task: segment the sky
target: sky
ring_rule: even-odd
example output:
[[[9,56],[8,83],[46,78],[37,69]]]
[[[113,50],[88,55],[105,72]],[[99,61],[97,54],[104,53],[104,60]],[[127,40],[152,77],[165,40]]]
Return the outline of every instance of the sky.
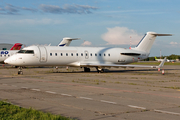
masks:
[[[64,37],[81,38],[80,40],[72,41],[71,46],[84,46],[107,47],[111,46],[116,47],[122,47],[124,48],[135,47],[144,35],[147,32],[151,31],[159,33],[164,33],[173,34],[173,36],[157,37],[152,47],[151,51],[150,56],[160,56],[160,50],[162,56],[168,56],[172,54],[180,55],[180,8],[179,9],[180,1],[178,0],[171,0],[173,1],[165,0],[50,0],[0,0],[0,43],[21,43],[27,46],[32,45],[46,45],[50,44],[53,46],[57,46]]]

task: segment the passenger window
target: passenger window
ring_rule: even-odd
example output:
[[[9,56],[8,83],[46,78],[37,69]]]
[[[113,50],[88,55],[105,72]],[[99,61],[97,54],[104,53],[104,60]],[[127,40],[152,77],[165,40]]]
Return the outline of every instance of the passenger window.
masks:
[[[107,55],[110,56],[110,54]]]
[[[63,53],[61,53],[61,56],[63,56]]]
[[[97,54],[94,55],[97,56]]]
[[[106,56],[106,54],[103,55]]]
[[[92,53],[90,53],[90,56],[92,56]]]
[[[50,53],[50,56],[52,56],[52,53]]]
[[[101,54],[98,55],[101,56]]]
[[[83,53],[81,53],[81,56],[83,56]]]
[[[66,53],[66,56],[68,56],[68,53]]]
[[[76,53],[76,56],[78,56],[78,53]]]
[[[71,53],[71,56],[73,56],[73,53]]]
[[[57,56],[57,53],[55,53],[55,56]]]

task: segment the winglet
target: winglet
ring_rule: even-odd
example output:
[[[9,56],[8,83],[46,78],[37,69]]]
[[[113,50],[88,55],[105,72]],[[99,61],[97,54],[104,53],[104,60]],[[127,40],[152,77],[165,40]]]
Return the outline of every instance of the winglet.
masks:
[[[163,67],[164,64],[166,60],[166,56],[161,63],[160,62],[159,66],[156,67],[159,68]]]

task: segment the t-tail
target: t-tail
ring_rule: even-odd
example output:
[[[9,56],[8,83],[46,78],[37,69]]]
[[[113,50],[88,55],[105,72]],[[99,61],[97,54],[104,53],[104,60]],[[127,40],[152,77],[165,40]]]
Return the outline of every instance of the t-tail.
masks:
[[[22,45],[24,44],[19,43],[15,43],[11,49],[9,50],[20,50]]]
[[[68,37],[64,38],[63,39],[59,44],[58,46],[69,46],[72,40],[79,40],[79,38],[66,38]]]
[[[140,42],[138,44],[134,49],[142,51],[149,53],[150,53],[151,48],[154,42],[156,37],[159,36],[172,36],[172,34],[158,34],[154,32],[147,32]]]

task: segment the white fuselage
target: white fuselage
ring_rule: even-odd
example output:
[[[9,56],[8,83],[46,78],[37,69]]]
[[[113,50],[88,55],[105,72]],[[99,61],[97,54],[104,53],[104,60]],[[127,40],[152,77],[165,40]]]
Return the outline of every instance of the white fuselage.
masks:
[[[31,52],[29,53],[17,53],[16,55],[12,56],[11,55],[11,59],[6,59],[6,62],[13,65],[20,66],[79,66],[88,65],[88,63],[101,64],[126,64],[134,62],[147,58],[149,54],[145,52],[137,50],[120,48],[106,47],[67,47],[47,46],[32,46],[21,49],[23,50],[31,50]]]

